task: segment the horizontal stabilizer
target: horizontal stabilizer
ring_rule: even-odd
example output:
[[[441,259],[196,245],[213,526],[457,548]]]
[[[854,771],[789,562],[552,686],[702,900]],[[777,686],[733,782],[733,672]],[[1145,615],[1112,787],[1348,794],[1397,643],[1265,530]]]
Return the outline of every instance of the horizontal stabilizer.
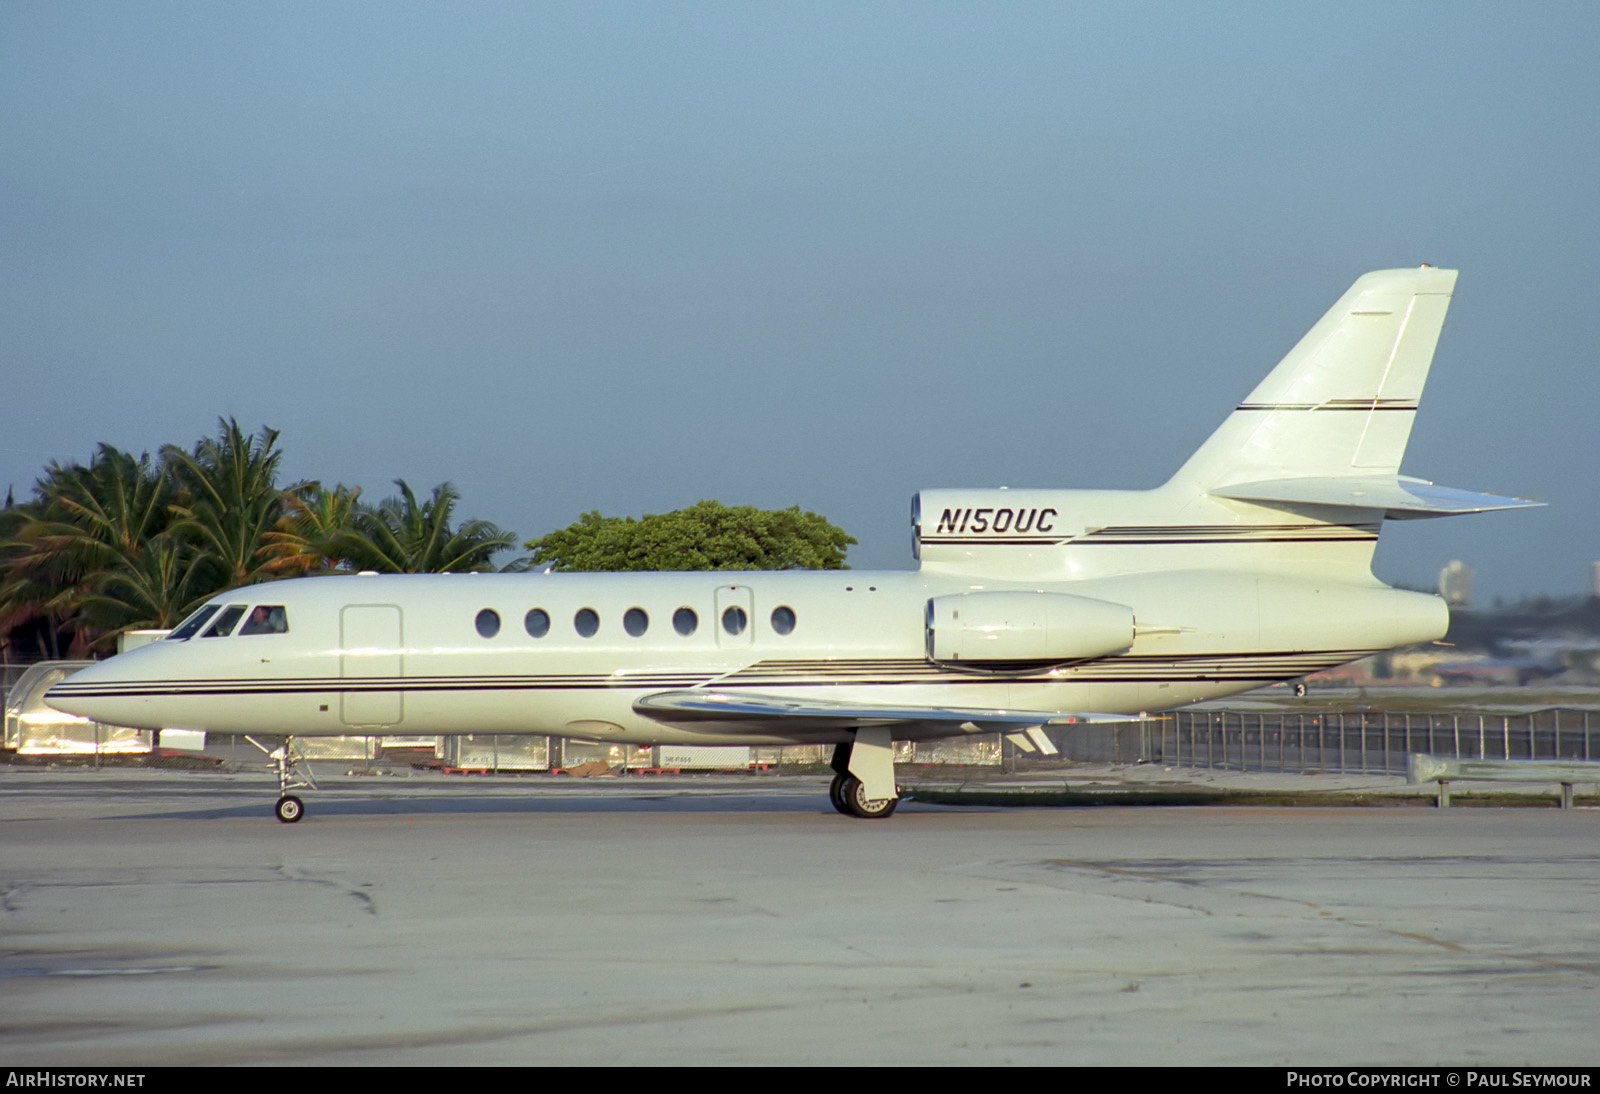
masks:
[[[1137,720],[1135,716],[1124,714],[1084,713],[1080,714],[988,708],[902,706],[784,697],[751,692],[680,690],[651,694],[634,701],[634,712],[666,723],[713,723],[727,727],[811,730],[871,726],[902,726],[946,727],[951,736],[964,731],[969,724],[977,731],[1025,731],[1042,725]]]
[[[1438,486],[1426,480],[1403,476],[1379,476],[1276,479],[1236,484],[1210,490],[1211,494],[1232,499],[1271,504],[1309,505],[1384,511],[1387,519],[1416,519],[1541,506],[1542,502]]]

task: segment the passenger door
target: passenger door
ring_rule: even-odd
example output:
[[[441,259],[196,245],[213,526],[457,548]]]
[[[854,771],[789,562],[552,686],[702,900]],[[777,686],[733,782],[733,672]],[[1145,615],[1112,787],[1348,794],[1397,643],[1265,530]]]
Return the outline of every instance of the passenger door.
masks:
[[[384,680],[397,681],[403,675],[402,610],[396,605],[348,605],[341,612],[341,677],[351,682],[341,694],[341,716],[346,725],[363,728],[390,726],[400,723],[403,716],[402,693],[396,688],[383,688]]]

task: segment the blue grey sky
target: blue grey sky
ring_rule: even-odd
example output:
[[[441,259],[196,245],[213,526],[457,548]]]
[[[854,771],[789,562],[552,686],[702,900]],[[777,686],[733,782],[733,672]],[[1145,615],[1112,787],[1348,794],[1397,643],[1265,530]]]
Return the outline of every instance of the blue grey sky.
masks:
[[[534,537],[594,509],[617,515],[664,511],[699,500],[815,509],[856,535],[855,567],[910,568],[907,508],[915,489],[949,486],[1145,487],[1162,482],[1361,272],[1427,262],[1463,271],[1404,470],[1454,486],[1541,497],[1547,510],[1389,525],[1377,557],[1380,577],[1428,585],[1449,558],[1474,566],[1481,597],[1584,593],[1600,546],[1596,421],[1600,150],[1600,5],[1092,3],[118,3],[5,0],[0,6],[0,479],[24,495],[48,460],[86,460],[100,440],[137,452],[213,434],[219,415],[281,430],[288,477],[358,484],[376,501],[402,476],[420,491],[449,479],[464,493],[462,511]]]

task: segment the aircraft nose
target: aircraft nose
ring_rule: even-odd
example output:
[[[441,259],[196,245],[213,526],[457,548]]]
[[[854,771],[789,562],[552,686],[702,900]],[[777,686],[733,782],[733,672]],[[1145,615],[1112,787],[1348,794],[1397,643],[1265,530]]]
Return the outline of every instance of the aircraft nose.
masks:
[[[105,681],[104,664],[85,667],[78,670],[49,688],[43,696],[45,702],[55,709],[66,713],[102,721],[99,712],[100,703],[94,696],[94,689]]]
[[[125,654],[81,669],[49,688],[43,698],[48,705],[58,710],[106,724],[139,728],[162,728],[141,724],[144,702],[139,698],[135,680],[126,673],[125,667],[115,664]]]

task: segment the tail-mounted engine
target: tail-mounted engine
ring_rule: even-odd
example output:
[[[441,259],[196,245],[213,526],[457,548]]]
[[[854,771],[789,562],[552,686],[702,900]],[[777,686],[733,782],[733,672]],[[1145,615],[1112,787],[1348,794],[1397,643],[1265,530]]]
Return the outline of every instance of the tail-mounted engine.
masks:
[[[1133,643],[1135,622],[1132,609],[1125,605],[1073,595],[1026,591],[1008,592],[995,591],[960,594],[930,598],[926,612],[926,645],[928,659],[943,666],[981,671],[1012,671],[1044,667],[1108,655],[1126,649]]]

